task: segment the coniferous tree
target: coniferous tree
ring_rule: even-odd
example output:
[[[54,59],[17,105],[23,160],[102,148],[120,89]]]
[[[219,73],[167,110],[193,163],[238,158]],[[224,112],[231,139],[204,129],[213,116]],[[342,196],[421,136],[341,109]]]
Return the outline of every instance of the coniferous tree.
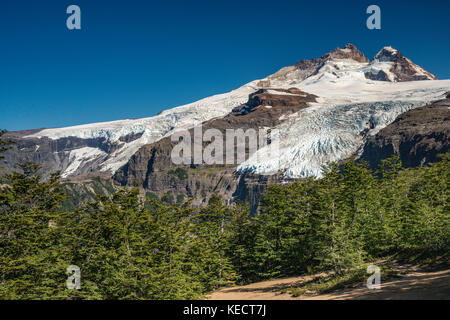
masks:
[[[2,136],[3,136],[8,132],[5,130],[0,130],[0,159],[4,158],[5,157],[1,154],[4,152],[8,150],[9,148],[8,146],[14,143],[11,139],[3,139]]]
[[[235,272],[232,266],[231,259],[226,255],[228,246],[229,246],[227,224],[228,226],[231,214],[230,209],[223,204],[223,199],[219,196],[213,195],[209,201],[208,206],[199,210],[193,221],[191,232],[195,235],[195,245],[192,249],[191,256],[198,262],[201,267],[202,273],[200,273],[202,280],[207,290],[217,289],[219,287],[228,283],[228,281],[233,281],[233,275]]]
[[[54,283],[54,278],[46,278],[45,274],[54,273],[61,275],[66,270],[53,271],[56,262],[50,259],[50,251],[56,249],[58,245],[57,236],[57,230],[58,210],[65,195],[59,183],[59,173],[53,173],[47,181],[42,181],[42,175],[38,173],[40,166],[31,163],[19,164],[23,172],[17,171],[4,175],[1,182],[4,186],[0,190],[0,277],[2,284],[0,288],[0,297],[15,299],[22,298],[40,298],[53,294],[50,283]]]
[[[40,166],[30,163],[20,164],[21,169],[4,175],[0,183],[0,299],[192,299],[223,286],[239,281],[243,283],[270,278],[304,274],[313,270],[334,271],[340,275],[358,268],[365,262],[395,254],[411,259],[423,257],[431,261],[441,258],[448,259],[450,243],[449,172],[450,153],[446,153],[438,163],[416,168],[402,169],[398,156],[383,160],[376,172],[371,172],[367,164],[350,159],[339,165],[329,165],[321,179],[307,178],[285,185],[271,185],[264,194],[259,215],[251,217],[248,205],[240,204],[225,206],[220,196],[213,196],[204,208],[194,208],[190,202],[176,203],[167,198],[142,201],[138,189],[122,189],[110,196],[101,196],[73,211],[62,211],[60,207],[65,196],[56,172],[44,180],[39,172]],[[66,269],[70,264],[81,267],[81,290],[69,290],[66,286]],[[4,150],[9,143],[1,139],[4,132],[0,132],[0,150]]]
[[[317,224],[317,238],[319,242],[317,257],[323,270],[331,269],[338,274],[343,274],[349,268],[359,267],[362,263],[364,258],[364,251],[359,237],[355,237],[351,224],[353,219],[354,213],[348,211],[345,205],[346,201],[344,191],[345,185],[343,176],[340,172],[340,168],[335,164],[331,164],[326,170],[323,179],[320,180],[320,186],[318,195],[321,205],[318,209],[320,221]]]

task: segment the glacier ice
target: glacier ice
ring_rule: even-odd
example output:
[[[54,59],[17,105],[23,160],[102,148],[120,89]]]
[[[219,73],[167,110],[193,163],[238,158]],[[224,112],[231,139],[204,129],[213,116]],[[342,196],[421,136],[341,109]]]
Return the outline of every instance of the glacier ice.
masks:
[[[205,121],[227,115],[234,108],[246,103],[250,94],[262,88],[286,89],[297,88],[305,92],[318,96],[317,103],[311,103],[309,107],[289,116],[284,115],[282,123],[278,126],[280,151],[279,156],[268,158],[263,155],[268,152],[263,148],[237,167],[238,172],[250,171],[259,174],[281,170],[285,177],[292,178],[321,175],[321,166],[327,163],[342,160],[354,154],[364,144],[365,134],[372,135],[392,122],[399,114],[437,99],[443,98],[444,93],[450,91],[450,80],[437,80],[398,82],[378,81],[366,79],[365,72],[385,72],[389,78],[395,77],[390,72],[391,62],[380,60],[370,62],[360,62],[349,59],[331,59],[322,64],[318,71],[310,75],[292,66],[284,68],[273,75],[249,83],[235,90],[203,99],[196,102],[164,111],[154,117],[89,124],[64,128],[46,129],[29,136],[30,137],[57,139],[73,136],[85,139],[102,138],[118,146],[112,154],[105,154],[102,150],[82,148],[70,151],[69,162],[64,169],[63,176],[75,175],[82,162],[100,160],[101,170],[113,173],[126,163],[143,145],[149,144],[171,135],[175,130],[188,129]],[[129,142],[121,142],[120,138],[131,134],[141,134],[139,138]],[[417,67],[418,73],[423,71]]]

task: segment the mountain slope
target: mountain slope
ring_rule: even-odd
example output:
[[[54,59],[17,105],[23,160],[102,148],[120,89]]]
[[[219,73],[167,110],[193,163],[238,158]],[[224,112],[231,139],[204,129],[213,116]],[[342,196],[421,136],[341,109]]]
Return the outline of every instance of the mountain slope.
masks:
[[[376,67],[374,71],[368,70],[365,74],[366,78],[377,80],[381,80],[398,82],[424,80],[437,80],[436,76],[428,72],[421,67],[415,64],[409,59],[403,56],[401,52],[391,47],[385,47],[376,55],[371,65]],[[377,64],[380,68],[376,69]]]
[[[263,148],[238,167],[231,167],[232,171],[237,170],[237,174],[263,174],[277,171],[287,179],[309,176],[321,176],[321,166],[331,161],[339,161],[360,152],[366,140],[394,121],[398,115],[444,97],[445,92],[450,91],[450,80],[439,80],[391,47],[384,47],[371,62],[354,45],[348,44],[342,49],[337,48],[317,59],[303,60],[263,79],[256,80],[228,93],[212,96],[187,105],[167,110],[154,117],[132,120],[125,120],[27,132],[9,133],[18,142],[1,163],[11,169],[16,161],[32,160],[43,164],[45,171],[61,170],[64,178],[79,179],[89,175],[114,176],[122,183],[128,184],[141,183],[150,177],[141,177],[143,171],[131,172],[130,160],[152,149],[146,147],[171,136],[177,129],[189,129],[201,123],[207,124],[215,119],[237,119],[234,115],[237,109],[244,113],[250,110],[254,114],[274,119],[268,125],[263,121],[254,121],[247,123],[231,122],[229,128],[255,128],[267,127],[279,129],[280,153],[276,159],[265,157],[267,150]],[[299,92],[316,97],[301,108],[285,112],[297,97]],[[142,164],[137,167],[147,168],[149,164]],[[227,120],[219,126],[226,128]],[[279,106],[271,109],[276,102]],[[219,125],[218,121],[209,126]],[[165,167],[171,166],[166,160]],[[124,168],[129,172],[124,176]]]
[[[423,165],[427,163],[439,161],[438,154],[446,153],[450,148],[450,99],[445,99],[409,111],[401,115],[392,123],[381,130],[374,136],[370,137],[364,147],[364,151],[361,158],[371,163],[372,167],[376,167],[381,160],[389,157],[395,154],[399,155],[404,166],[409,167],[413,167]]]
[[[153,117],[131,120],[131,119],[89,124],[70,127],[38,130],[30,134],[29,131],[8,133],[17,143],[7,155],[7,159],[3,162],[4,166],[14,168],[16,162],[31,160],[44,164],[45,171],[61,170],[63,178],[72,178],[93,173],[102,175],[110,176],[128,161],[135,152],[145,145],[157,141],[166,136],[170,136],[177,129],[190,128],[209,119],[226,115],[235,107],[247,101],[249,95],[258,89],[252,82],[228,93],[212,96],[193,103],[167,110]]]
[[[450,81],[430,81],[391,83],[382,82],[372,83],[371,79],[364,82],[357,80],[347,79],[337,83],[320,81],[304,84],[300,89],[320,97],[317,103],[312,103],[310,107],[290,116],[276,128],[280,131],[279,142],[280,148],[279,157],[271,158],[265,157],[267,147],[259,150],[244,163],[237,168],[240,173],[249,171],[259,174],[276,171],[283,171],[286,178],[295,178],[311,176],[320,176],[322,165],[343,160],[357,153],[364,144],[366,139],[394,121],[397,116],[409,110],[442,98]]]

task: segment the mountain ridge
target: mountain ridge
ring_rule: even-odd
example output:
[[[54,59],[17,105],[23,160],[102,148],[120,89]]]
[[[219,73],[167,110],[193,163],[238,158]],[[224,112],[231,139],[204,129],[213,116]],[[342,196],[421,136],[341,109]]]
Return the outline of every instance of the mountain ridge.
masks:
[[[346,44],[344,48],[337,48],[316,59],[302,60],[291,66],[286,67],[265,78],[255,80],[227,93],[211,96],[189,104],[162,111],[156,116],[131,120],[130,119],[16,133],[18,145],[8,154],[2,164],[7,167],[13,167],[16,161],[31,160],[43,164],[46,172],[61,170],[64,178],[71,179],[93,175],[111,177],[128,165],[130,160],[142,149],[172,135],[175,130],[188,129],[202,123],[207,123],[214,119],[233,118],[234,113],[248,105],[250,110],[279,101],[280,107],[287,106],[295,100],[296,90],[318,97],[293,113],[277,112],[284,109],[261,109],[272,117],[278,117],[272,127],[280,129],[283,140],[280,162],[276,164],[286,179],[320,175],[321,166],[327,162],[339,161],[355,154],[361,149],[366,140],[394,121],[398,115],[444,97],[450,90],[450,80],[438,80],[391,47],[383,47],[371,61],[352,44]],[[250,155],[246,162],[234,168],[238,175],[261,174],[274,169],[270,159],[257,160]],[[262,99],[252,101],[250,97],[260,92]],[[290,98],[285,97],[279,98],[281,92],[289,93]]]

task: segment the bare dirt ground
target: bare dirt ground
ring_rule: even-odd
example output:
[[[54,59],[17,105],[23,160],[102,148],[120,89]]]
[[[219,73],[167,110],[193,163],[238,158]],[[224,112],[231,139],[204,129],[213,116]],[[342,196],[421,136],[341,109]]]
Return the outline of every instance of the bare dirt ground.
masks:
[[[319,275],[287,278],[255,283],[249,285],[222,289],[209,295],[205,298],[212,300],[322,300],[398,300],[417,299],[421,300],[428,299],[441,299],[450,300],[450,268],[430,271],[417,268],[411,268],[412,270],[398,278],[388,280],[381,279],[381,289],[369,290],[364,283],[354,288],[339,290],[330,293],[322,294],[312,294],[295,297],[288,293],[280,294],[280,290],[291,287],[294,287],[302,282],[310,280]]]

